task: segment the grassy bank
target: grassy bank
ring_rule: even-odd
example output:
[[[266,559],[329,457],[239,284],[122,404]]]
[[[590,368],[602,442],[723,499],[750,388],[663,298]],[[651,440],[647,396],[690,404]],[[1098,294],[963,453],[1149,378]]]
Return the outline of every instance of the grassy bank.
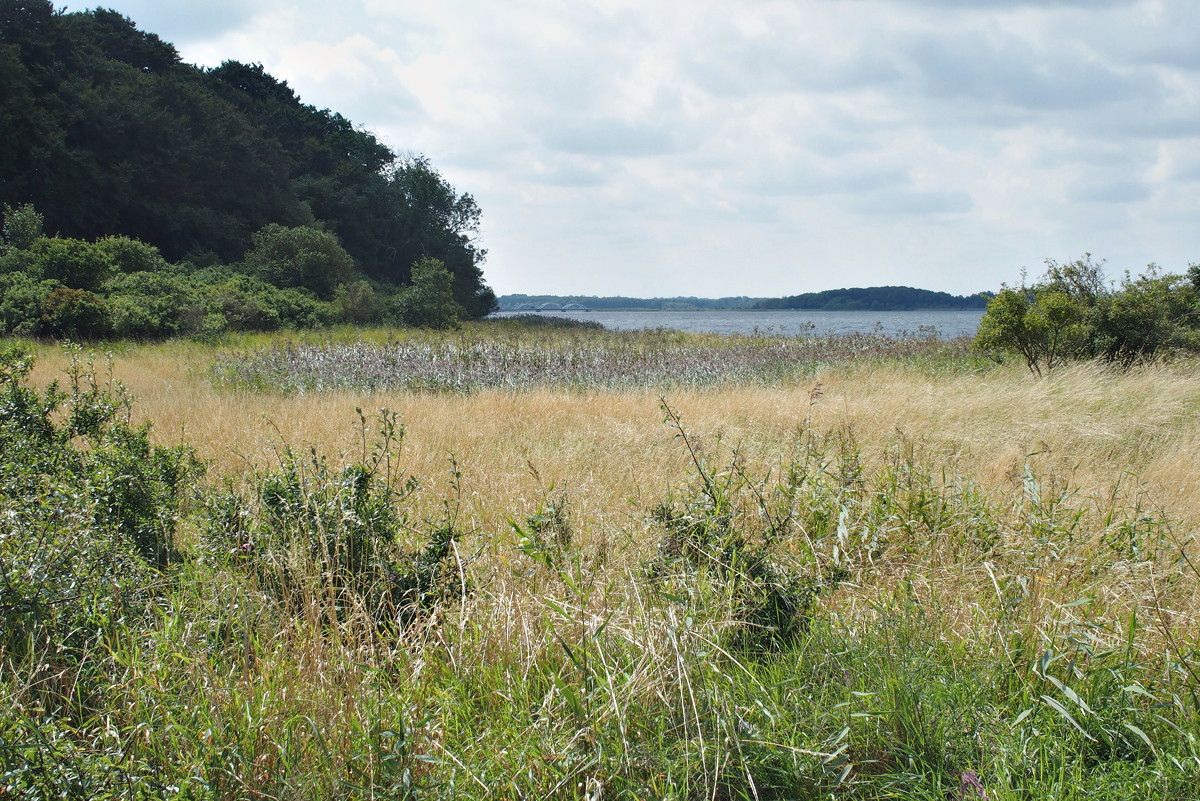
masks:
[[[18,594],[55,566],[22,543],[76,541],[106,525],[94,497],[103,483],[86,472],[77,506],[63,484],[29,482],[5,501],[6,641],[0,689],[13,713],[2,727],[4,784],[31,797],[121,795],[146,797],[373,798],[1191,798],[1200,773],[1197,680],[1200,382],[1193,364],[1154,365],[1123,372],[1082,365],[1036,381],[1017,365],[992,366],[914,342],[847,352],[843,342],[790,359],[786,369],[703,382],[578,380],[522,382],[447,392],[346,382],[333,389],[213,379],[212,365],[267,356],[256,376],[274,376],[277,354],[326,343],[249,339],[219,348],[189,343],[121,347],[111,370],[136,398],[131,422],[151,420],[154,446],[193,445],[207,473],[183,481],[171,558],[114,608],[112,586],[101,580],[48,599],[34,621],[16,614]],[[535,344],[541,355],[629,352],[685,352],[718,364],[765,342],[656,334],[615,338],[604,332],[554,332]],[[528,331],[469,331],[426,346],[532,353]],[[42,386],[70,365],[66,354],[42,348],[28,384]],[[54,502],[76,511],[62,520],[29,511]],[[401,333],[377,334],[378,352],[404,344]],[[96,460],[118,445],[102,437],[89,444]]]

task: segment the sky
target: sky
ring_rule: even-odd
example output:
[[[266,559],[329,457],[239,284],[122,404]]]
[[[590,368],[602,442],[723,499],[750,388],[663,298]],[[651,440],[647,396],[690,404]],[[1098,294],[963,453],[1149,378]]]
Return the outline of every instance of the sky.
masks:
[[[105,0],[109,6],[177,47],[185,62],[210,67],[229,59],[261,64],[309,104],[339,112],[399,153],[423,153],[452,185],[475,198],[484,214],[479,244],[488,250],[484,276],[497,293],[657,296],[778,296],[856,286],[906,285],[966,295],[1041,274],[1046,260],[1073,261],[1090,252],[1114,278],[1152,263],[1175,273],[1200,260],[1200,31],[1194,0],[508,0]]]

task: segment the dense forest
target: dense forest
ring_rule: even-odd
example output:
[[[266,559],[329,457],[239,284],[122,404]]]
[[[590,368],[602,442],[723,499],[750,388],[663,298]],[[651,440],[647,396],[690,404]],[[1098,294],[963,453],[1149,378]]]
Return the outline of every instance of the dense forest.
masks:
[[[386,314],[399,290],[414,285],[413,264],[446,270],[459,314],[475,318],[491,312],[496,300],[481,276],[485,252],[476,243],[481,213],[472,196],[458,193],[423,156],[400,156],[338,113],[305,104],[287,84],[257,65],[229,61],[209,70],[184,63],[174,47],[115,11],[99,9],[82,13],[57,12],[48,0],[0,0],[0,202],[5,210],[5,234],[0,259],[5,328],[36,306],[39,319],[73,298],[108,314],[116,297],[192,294],[194,318],[224,313],[212,296],[256,296],[286,325],[330,317],[361,321]],[[300,315],[289,313],[287,305],[312,307]]]
[[[985,309],[989,298],[986,293],[967,296],[958,296],[945,293],[903,286],[885,286],[881,287],[838,289],[759,301],[755,307],[763,309],[786,309],[840,311],[888,311]]]

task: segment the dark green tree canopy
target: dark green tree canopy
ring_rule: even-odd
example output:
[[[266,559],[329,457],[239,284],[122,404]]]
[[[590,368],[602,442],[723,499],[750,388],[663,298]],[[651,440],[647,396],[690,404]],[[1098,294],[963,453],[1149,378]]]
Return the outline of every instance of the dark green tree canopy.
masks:
[[[338,113],[304,104],[291,88],[258,65],[230,61],[208,71],[183,63],[174,47],[113,10],[59,13],[48,0],[0,0],[0,203],[17,208],[31,203],[43,216],[47,233],[87,240],[116,235],[134,238],[158,248],[166,260],[239,262],[253,245],[252,235],[272,224],[291,229],[319,224],[335,236],[363,275],[384,285],[406,286],[414,261],[436,257],[451,272],[455,299],[472,317],[489,313],[496,302],[481,273],[485,252],[476,245],[480,212],[471,195],[458,193],[422,156],[401,157]],[[319,292],[327,295],[346,276],[341,274]]]

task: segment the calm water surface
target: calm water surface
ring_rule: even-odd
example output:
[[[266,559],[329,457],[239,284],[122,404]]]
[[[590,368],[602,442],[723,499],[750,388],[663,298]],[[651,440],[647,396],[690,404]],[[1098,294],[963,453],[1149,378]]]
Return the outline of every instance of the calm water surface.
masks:
[[[631,330],[660,327],[692,332],[734,333],[749,334],[754,332],[785,335],[822,335],[878,332],[890,335],[934,333],[946,339],[975,335],[983,311],[844,312],[777,310],[743,311],[730,310],[696,311],[597,311],[554,311],[536,312],[541,315],[596,321],[610,329]],[[496,317],[512,316],[512,312],[499,312]]]

